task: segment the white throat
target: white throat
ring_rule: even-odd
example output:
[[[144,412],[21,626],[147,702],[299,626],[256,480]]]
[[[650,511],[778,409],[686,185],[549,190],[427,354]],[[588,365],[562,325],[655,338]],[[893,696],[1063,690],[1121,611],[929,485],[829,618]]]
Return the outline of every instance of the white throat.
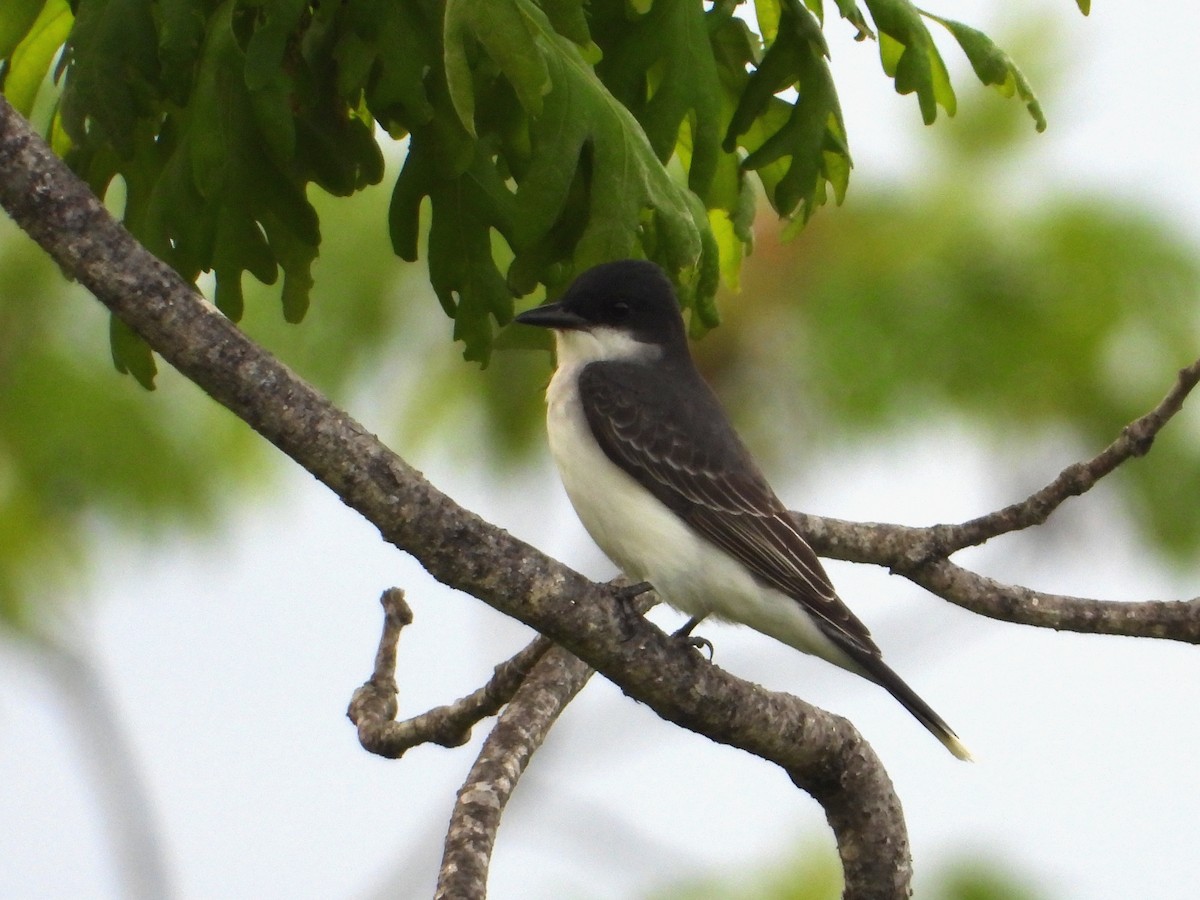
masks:
[[[587,330],[555,330],[558,369],[576,369],[596,361],[650,361],[659,357],[663,351],[660,346],[638,341],[625,331],[608,327],[599,327]]]

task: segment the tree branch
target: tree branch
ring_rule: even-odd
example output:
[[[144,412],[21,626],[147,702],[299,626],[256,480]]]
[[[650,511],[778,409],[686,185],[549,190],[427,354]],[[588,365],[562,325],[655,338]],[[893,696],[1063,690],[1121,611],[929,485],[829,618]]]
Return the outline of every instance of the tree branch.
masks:
[[[1124,427],[1118,437],[1093,459],[1075,463],[1067,467],[1050,483],[1024,500],[992,513],[940,531],[937,537],[947,555],[965,547],[980,545],[993,537],[1042,524],[1068,498],[1081,495],[1127,460],[1145,455],[1150,449],[1157,435],[1170,419],[1180,411],[1187,397],[1200,381],[1200,359],[1179,371],[1175,383],[1160,403],[1153,409]]]
[[[1040,592],[1023,586],[1006,584],[967,570],[944,558],[901,574],[930,591],[968,610],[999,620],[1063,631],[1166,639],[1196,644],[1200,642],[1200,598],[1183,601],[1109,601]]]
[[[939,530],[957,526],[938,525],[924,528],[894,524],[856,522],[790,511],[797,525],[819,556],[881,566],[908,579],[944,599],[980,615],[1017,624],[1079,632],[1163,639],[1200,644],[1200,598],[1186,600],[1116,601],[1052,594],[998,581],[959,566],[935,550]]]
[[[385,610],[385,620],[372,677],[354,692],[347,715],[358,728],[360,744],[369,752],[388,758],[399,758],[409,749],[422,743],[435,743],[445,747],[459,747],[470,739],[471,728],[482,719],[496,714],[514,695],[530,671],[553,645],[547,638],[539,637],[510,659],[496,666],[493,677],[482,688],[451,704],[438,707],[401,722],[394,721],[397,712],[396,651],[401,630],[412,622],[412,613],[400,589],[392,588],[382,593],[381,602]]]
[[[791,511],[799,527],[819,555],[886,567],[941,597],[978,614],[1013,623],[1078,632],[1147,637],[1200,644],[1200,598],[1175,601],[1110,601],[1046,593],[1018,585],[1008,585],[951,563],[949,556],[965,547],[979,545],[996,536],[1042,524],[1066,499],[1083,494],[1124,462],[1147,453],[1161,429],[1182,409],[1184,401],[1200,381],[1199,359],[1179,371],[1175,383],[1156,407],[1123,428],[1120,435],[1095,458],[1067,466],[1054,480],[1025,499],[993,513],[961,523],[918,527],[878,523],[859,523]]]
[[[435,896],[438,900],[482,900],[486,895],[487,874],[499,824],[505,807],[534,752],[538,749],[561,712],[583,687],[592,674],[592,669],[572,654],[556,646],[543,656],[524,680],[496,723],[458,794],[446,840]]]
[[[170,269],[137,244],[4,100],[0,97],[0,204],[58,263],[180,371],[333,490],[345,502],[377,526],[385,539],[414,556],[436,579],[475,596],[559,643],[667,720],[777,763],[821,804],[836,835],[844,866],[847,898],[907,897],[911,870],[907,836],[898,799],[877,757],[849,722],[787,695],[768,692],[707,664],[644,621],[631,622],[609,592],[454,503],[364,429],[242,333]]]
[[[539,658],[514,692],[461,788],[450,820],[435,898],[482,898],[486,896],[487,875],[499,825],[506,804],[532,757],[567,704],[580,692],[594,670],[560,647],[554,647]],[[629,617],[642,616],[659,600],[651,590],[624,599]],[[623,575],[609,584],[619,590],[630,584]]]

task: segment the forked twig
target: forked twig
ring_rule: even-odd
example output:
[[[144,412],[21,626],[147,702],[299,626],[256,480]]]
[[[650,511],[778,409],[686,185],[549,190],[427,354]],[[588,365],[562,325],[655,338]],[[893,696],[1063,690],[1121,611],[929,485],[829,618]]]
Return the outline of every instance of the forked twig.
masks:
[[[1126,601],[1104,600],[1047,593],[985,577],[950,561],[949,557],[962,548],[979,545],[997,536],[1042,524],[1068,498],[1081,495],[1129,459],[1146,454],[1162,429],[1182,408],[1186,399],[1200,381],[1199,360],[1180,370],[1174,384],[1157,407],[1127,425],[1110,445],[1092,459],[1068,465],[1054,480],[1018,503],[963,523],[916,527],[885,523],[861,523],[792,512],[792,516],[813,547],[822,556],[882,566],[909,579],[938,596],[973,612],[1003,621],[1068,631],[1146,637],[1200,644],[1200,599]]]
[[[1118,437],[1094,458],[1067,466],[1054,480],[1022,501],[978,518],[953,526],[940,526],[937,538],[946,555],[969,546],[977,546],[996,536],[1042,524],[1068,498],[1081,495],[1127,460],[1146,455],[1162,428],[1182,409],[1187,397],[1200,381],[1200,358],[1178,372],[1176,381],[1160,403],[1149,412],[1125,426]]]
[[[389,758],[399,758],[409,749],[422,743],[433,743],[447,747],[459,746],[470,740],[471,728],[481,720],[495,714],[514,694],[527,674],[553,645],[547,638],[539,637],[514,656],[496,667],[493,676],[483,687],[460,699],[400,722],[395,721],[398,691],[395,675],[398,642],[402,629],[413,622],[412,613],[400,588],[391,588],[383,592],[380,599],[385,611],[385,618],[372,676],[353,695],[347,715],[357,727],[360,742],[369,752]]]

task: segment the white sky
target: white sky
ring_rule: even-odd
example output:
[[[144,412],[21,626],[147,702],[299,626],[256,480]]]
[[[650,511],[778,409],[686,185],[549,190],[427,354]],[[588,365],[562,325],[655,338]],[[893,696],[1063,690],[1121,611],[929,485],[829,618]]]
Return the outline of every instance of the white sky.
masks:
[[[449,805],[483,735],[456,751],[422,747],[396,763],[362,753],[343,714],[350,692],[368,674],[379,626],[377,593],[393,583],[407,588],[418,620],[401,641],[401,707],[411,714],[482,684],[493,665],[524,644],[528,632],[471,599],[442,589],[313,481],[289,465],[275,499],[247,512],[221,541],[112,548],[83,628],[141,764],[179,897],[429,897]],[[1195,648],[1168,643],[1054,634],[980,620],[878,571],[833,563],[834,579],[870,625],[891,662],[956,729],[980,759],[973,767],[954,761],[881,690],[742,630],[710,627],[719,664],[746,678],[799,694],[856,721],[888,765],[908,815],[918,880],[965,855],[1009,866],[1056,899],[1193,898],[1200,780],[1192,756],[1200,740],[1200,682]],[[769,765],[675,729],[597,678],[568,710],[521,784],[501,832],[490,883],[493,898],[625,898],[681,878],[743,871],[831,841],[819,808]],[[1097,4],[1087,20],[1066,0],[1027,0],[1018,7],[1062,12],[1067,89],[1057,95],[1028,180],[1147,199],[1200,237],[1196,48],[1200,11],[1192,3]],[[57,696],[21,649],[4,645],[0,664],[0,897],[120,897],[93,784],[82,761],[95,755],[63,724]],[[968,432],[949,426],[943,434],[828,460],[796,486],[810,510],[841,517],[909,521],[964,518],[1008,502],[989,475],[992,460]],[[1102,490],[1072,505],[1041,534],[998,544],[967,558],[998,576],[1049,589],[1121,599],[1185,597],[1199,593],[1196,577],[1171,579],[1118,527],[1112,494]],[[547,466],[507,485],[488,484],[461,458],[432,447],[414,462],[456,499],[596,578],[613,574],[583,534]],[[830,37],[839,70],[859,180],[901,177],[915,157],[901,119],[917,116],[913,99],[896,97],[877,71],[872,48],[851,45],[834,30]],[[1018,5],[975,2],[937,8],[989,31],[992,11]],[[1067,461],[1045,448],[1047,479]],[[979,100],[958,75],[960,106]],[[1056,522],[1074,541],[1054,539]]]

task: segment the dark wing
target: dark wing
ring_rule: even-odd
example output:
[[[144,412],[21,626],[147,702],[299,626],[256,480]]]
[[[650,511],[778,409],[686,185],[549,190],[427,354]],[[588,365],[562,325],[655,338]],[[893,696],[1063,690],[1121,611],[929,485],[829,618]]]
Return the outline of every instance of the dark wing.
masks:
[[[881,656],[866,627],[840,600],[821,564],[741,442],[710,389],[690,366],[675,370],[673,377],[650,383],[646,366],[619,362],[595,362],[580,372],[579,391],[590,429],[607,456],[703,536],[748,567],[763,582],[796,599],[823,626],[828,636],[855,658]]]

